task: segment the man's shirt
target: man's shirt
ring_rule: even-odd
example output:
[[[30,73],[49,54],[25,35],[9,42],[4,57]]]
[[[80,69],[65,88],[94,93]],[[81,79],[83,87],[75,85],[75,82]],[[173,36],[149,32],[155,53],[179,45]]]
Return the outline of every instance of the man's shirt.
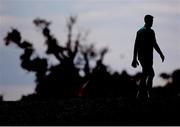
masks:
[[[139,30],[138,30],[136,38],[135,45],[137,46],[138,58],[141,62],[141,60],[146,61],[144,60],[148,61],[153,60],[153,49],[154,45],[156,42],[155,34],[153,30],[149,28],[143,27]]]

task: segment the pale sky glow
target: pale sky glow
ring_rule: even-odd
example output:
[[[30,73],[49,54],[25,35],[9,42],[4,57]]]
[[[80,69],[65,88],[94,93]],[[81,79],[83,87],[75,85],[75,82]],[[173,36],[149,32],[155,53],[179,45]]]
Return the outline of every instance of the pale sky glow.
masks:
[[[107,46],[110,50],[106,56],[104,61],[106,65],[110,66],[111,69],[119,71],[126,70],[131,74],[141,71],[141,68],[135,69],[130,66],[132,59],[134,42],[137,30],[141,28],[144,24],[143,18],[145,14],[150,14],[154,16],[154,24],[152,28],[155,32],[157,41],[165,56],[165,62],[162,64],[159,56],[155,51],[154,56],[154,67],[156,75],[154,82],[154,86],[164,84],[158,77],[159,73],[164,72],[170,73],[174,70],[180,67],[180,1],[178,0],[105,0],[0,0],[0,74],[0,94],[4,95],[5,99],[10,100],[14,100],[19,99],[21,95],[33,92],[35,86],[34,79],[34,75],[24,70],[20,66],[20,62],[19,57],[22,52],[13,45],[5,47],[2,40],[12,26],[13,27],[19,29],[22,34],[23,39],[31,41],[38,50],[37,53],[40,54],[45,50],[44,39],[39,30],[32,24],[32,20],[38,17],[47,19],[53,22],[51,27],[52,31],[55,36],[61,43],[66,40],[67,30],[65,26],[67,17],[71,15],[78,15],[78,23],[76,27],[78,31],[90,31],[87,43],[94,43],[97,48],[99,48]]]

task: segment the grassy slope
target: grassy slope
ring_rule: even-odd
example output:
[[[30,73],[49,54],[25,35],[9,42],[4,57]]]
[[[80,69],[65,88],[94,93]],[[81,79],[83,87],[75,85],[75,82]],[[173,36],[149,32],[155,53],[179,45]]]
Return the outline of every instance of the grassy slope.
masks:
[[[124,98],[121,97],[117,98],[108,98],[86,99],[82,99],[78,98],[74,99],[58,101],[44,101],[22,102],[4,102],[0,103],[0,125],[180,125],[180,121],[176,115],[180,115],[180,98],[155,98],[148,100],[140,100],[129,98]]]

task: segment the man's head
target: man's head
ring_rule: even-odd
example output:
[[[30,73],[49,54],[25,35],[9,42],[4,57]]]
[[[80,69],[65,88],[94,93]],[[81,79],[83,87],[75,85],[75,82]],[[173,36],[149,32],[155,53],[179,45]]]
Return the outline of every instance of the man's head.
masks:
[[[153,24],[153,16],[149,15],[145,15],[144,19],[145,25],[146,27],[151,28]]]

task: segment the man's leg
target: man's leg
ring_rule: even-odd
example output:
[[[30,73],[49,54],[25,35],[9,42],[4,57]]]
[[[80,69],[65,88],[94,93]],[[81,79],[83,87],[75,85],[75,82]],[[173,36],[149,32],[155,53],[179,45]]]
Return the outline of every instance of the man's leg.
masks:
[[[140,82],[137,95],[136,97],[138,98],[141,97],[139,98],[143,97],[143,99],[146,95],[147,87],[146,89],[147,83],[148,74],[145,68],[142,69],[143,73],[142,71],[142,76]],[[142,67],[143,67],[143,66],[142,65]]]
[[[152,96],[151,95],[152,88],[154,75],[155,75],[153,68],[151,67],[149,70],[149,72],[147,82],[147,89],[148,97]]]

